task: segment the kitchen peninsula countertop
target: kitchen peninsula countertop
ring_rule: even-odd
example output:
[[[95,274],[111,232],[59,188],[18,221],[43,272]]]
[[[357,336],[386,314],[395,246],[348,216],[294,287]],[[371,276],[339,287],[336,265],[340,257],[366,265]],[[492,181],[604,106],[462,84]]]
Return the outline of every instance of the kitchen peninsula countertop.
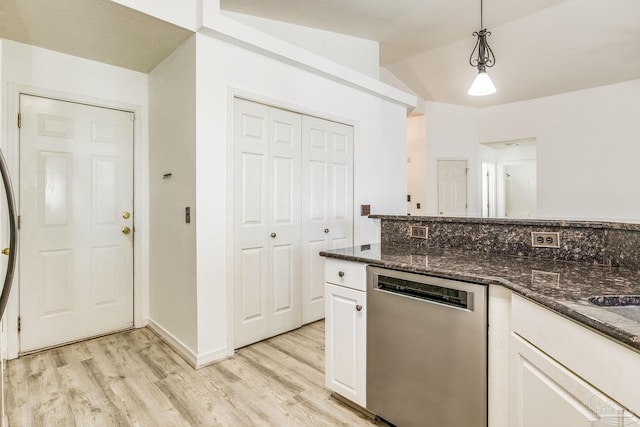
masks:
[[[611,309],[594,305],[587,300],[590,296],[613,295],[640,295],[640,272],[635,270],[591,264],[527,257],[503,255],[456,249],[401,247],[384,247],[379,244],[371,244],[319,252],[321,256],[364,263],[377,266],[487,285],[495,284],[501,285],[554,311],[568,317],[640,352],[640,306],[630,310],[626,316],[613,312],[619,308]]]

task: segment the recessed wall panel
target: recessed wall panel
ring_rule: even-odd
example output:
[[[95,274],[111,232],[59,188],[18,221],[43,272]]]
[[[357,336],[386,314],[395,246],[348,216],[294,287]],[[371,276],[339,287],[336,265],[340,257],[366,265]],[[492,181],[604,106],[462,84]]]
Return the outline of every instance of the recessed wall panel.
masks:
[[[287,148],[293,148],[294,138],[292,132],[294,128],[290,123],[278,122],[277,121],[273,123],[273,141],[277,146]]]
[[[317,150],[327,150],[326,137],[326,131],[318,129],[310,129],[310,147]]]
[[[69,215],[69,211],[71,191],[70,186],[72,178],[72,159],[70,154],[62,153],[40,152],[39,156],[40,172],[40,203],[42,211],[42,226],[53,226],[68,225],[70,220]]]
[[[341,154],[348,154],[348,139],[347,135],[339,134],[334,132],[333,137],[333,150]]]
[[[263,308],[263,296],[262,291],[265,285],[265,279],[262,275],[263,267],[264,248],[249,248],[247,249],[242,249],[240,254],[241,262],[241,279],[242,317],[241,322],[249,321],[264,317]]]
[[[309,242],[308,250],[309,270],[309,299],[308,303],[324,299],[324,258],[318,255],[321,251],[326,250],[327,241],[323,238],[322,240],[312,241]]]
[[[73,120],[68,117],[47,114],[39,113],[38,116],[38,135],[43,136],[61,138],[69,139],[73,137]]]
[[[348,203],[347,196],[347,166],[340,164],[333,164],[332,169],[333,195],[332,193],[333,201],[333,210],[332,215],[333,219],[347,219],[346,216],[348,211],[347,204]]]
[[[118,217],[118,177],[119,159],[110,157],[92,156],[92,184],[91,188],[92,194],[92,223],[96,225],[115,224]]]
[[[42,316],[48,316],[55,315],[72,311],[73,307],[71,290],[72,288],[72,251],[69,249],[45,251],[40,252],[42,271],[42,282],[41,280],[43,304]]]
[[[243,114],[241,118],[241,134],[243,139],[254,140],[257,142],[262,142],[264,139],[263,128],[264,130],[264,118],[247,114]]]
[[[116,123],[96,122],[91,122],[91,138],[93,142],[109,143],[114,144],[119,143],[118,132],[118,126]]]
[[[241,157],[242,203],[242,225],[258,225],[264,223],[263,200],[263,184],[264,174],[263,169],[264,155],[251,153],[242,153]]]
[[[118,302],[118,295],[117,291],[120,282],[119,253],[119,246],[110,246],[106,247],[96,247],[91,249],[91,257],[92,297],[94,306],[99,306],[113,304]]]
[[[327,190],[326,180],[327,176],[327,166],[326,162],[316,161],[310,161],[308,165],[309,182],[310,190],[309,198],[310,208],[310,220],[315,221],[326,221],[327,208],[326,208],[328,200],[326,192]]]
[[[272,161],[273,186],[272,190],[273,210],[272,217],[272,222],[279,224],[290,224],[293,220],[293,200],[294,196],[293,191],[293,162],[291,158],[274,157]]]
[[[292,245],[283,245],[281,246],[276,246],[272,248],[273,294],[273,306],[274,314],[291,309],[293,304],[293,285],[292,281],[293,275],[293,249]]]

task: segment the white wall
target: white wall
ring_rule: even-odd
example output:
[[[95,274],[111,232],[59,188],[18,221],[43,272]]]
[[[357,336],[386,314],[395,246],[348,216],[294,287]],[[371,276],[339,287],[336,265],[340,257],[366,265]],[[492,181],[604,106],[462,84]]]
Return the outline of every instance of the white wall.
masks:
[[[437,178],[437,160],[467,160],[469,169],[468,178],[468,216],[480,216],[481,190],[480,181],[471,177],[479,177],[481,172],[481,159],[482,153],[478,141],[478,110],[475,108],[438,103],[427,101],[425,105],[426,129],[426,144],[427,150],[425,167],[427,171],[426,182],[425,206],[422,215],[438,215]]]
[[[374,78],[379,78],[379,43],[374,41],[287,23],[223,10],[221,14],[293,44]]]
[[[640,155],[640,79],[622,83],[494,107],[485,108],[480,111],[480,140],[487,141],[516,139],[535,136],[537,145],[538,178],[538,217],[640,221],[640,199],[636,196],[640,173],[638,162]]]
[[[136,258],[135,262],[136,278],[136,302],[136,315],[138,327],[148,315],[145,298],[148,281],[146,265],[143,261],[147,254],[148,245],[146,225],[148,212],[146,206],[147,182],[146,178],[147,164],[147,75],[129,70],[11,41],[3,40],[2,45],[1,97],[2,125],[2,147],[10,166],[15,188],[19,188],[18,175],[18,154],[16,118],[19,102],[16,90],[22,89],[44,95],[77,100],[94,104],[124,107],[137,110],[135,129],[135,176],[136,210],[135,214],[136,228]],[[6,316],[8,335],[8,358],[17,357],[18,346],[17,329],[19,277],[16,277]]]
[[[426,215],[427,186],[427,170],[426,166],[427,158],[426,130],[426,118],[423,114],[419,116],[411,117],[407,119],[407,169],[408,194],[411,195],[411,202],[407,203],[407,212],[412,215]],[[416,208],[419,202],[421,206],[420,209]]]
[[[196,270],[196,191],[195,166],[196,132],[196,38],[194,35],[152,71],[149,76],[149,106],[150,112],[149,155],[150,250],[149,254],[150,274],[150,320],[154,328],[158,329],[193,356],[197,353]],[[185,223],[185,207],[190,207],[192,215],[190,224]],[[171,173],[171,178],[163,179],[163,174]]]
[[[354,197],[357,212],[360,204],[371,204],[373,213],[402,214],[406,213],[406,107],[380,98],[259,54],[202,34],[197,34],[197,108],[196,197],[198,201],[197,258],[198,274],[198,351],[204,358],[213,359],[232,353],[231,298],[229,291],[233,285],[231,252],[232,220],[230,182],[233,172],[230,167],[231,141],[232,94],[237,93],[271,104],[317,116],[353,124],[355,128],[355,170]],[[357,217],[354,226],[356,244],[377,241],[379,237],[378,230],[372,219]]]

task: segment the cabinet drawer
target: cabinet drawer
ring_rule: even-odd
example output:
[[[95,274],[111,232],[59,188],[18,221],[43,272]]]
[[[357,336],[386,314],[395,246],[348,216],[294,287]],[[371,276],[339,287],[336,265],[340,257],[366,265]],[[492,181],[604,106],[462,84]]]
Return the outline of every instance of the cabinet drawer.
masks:
[[[362,263],[330,259],[326,258],[325,261],[325,282],[357,290],[364,291],[366,290],[366,264]]]

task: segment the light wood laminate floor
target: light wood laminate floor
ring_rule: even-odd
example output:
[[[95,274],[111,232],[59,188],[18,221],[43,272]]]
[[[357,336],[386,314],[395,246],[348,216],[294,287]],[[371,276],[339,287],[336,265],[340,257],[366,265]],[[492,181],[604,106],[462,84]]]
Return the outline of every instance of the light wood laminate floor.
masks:
[[[324,321],[319,321],[283,335],[240,349],[233,357],[195,371],[156,335],[146,328],[115,334],[30,355],[8,362],[7,372],[6,408],[10,427],[33,426],[265,426],[369,426],[377,424],[332,398],[324,385]]]

